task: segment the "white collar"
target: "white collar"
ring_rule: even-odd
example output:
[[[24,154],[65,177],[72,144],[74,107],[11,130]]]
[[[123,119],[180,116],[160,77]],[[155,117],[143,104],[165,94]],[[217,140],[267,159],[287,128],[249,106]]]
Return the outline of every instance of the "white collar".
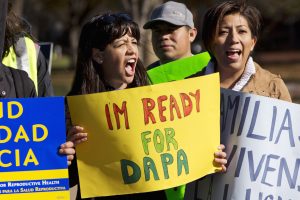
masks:
[[[255,66],[252,57],[249,57],[248,61],[247,61],[245,69],[241,77],[236,83],[232,89],[232,90],[237,91],[241,91],[244,86],[248,83],[252,75],[256,73]],[[215,64],[211,61],[210,61],[207,66],[205,71],[205,75],[207,75],[215,72],[214,65]]]
[[[232,90],[237,91],[241,91],[244,86],[248,83],[252,75],[256,73],[255,67],[252,57],[249,57],[248,61],[247,61],[245,69],[240,79],[241,80],[238,80],[232,89]]]

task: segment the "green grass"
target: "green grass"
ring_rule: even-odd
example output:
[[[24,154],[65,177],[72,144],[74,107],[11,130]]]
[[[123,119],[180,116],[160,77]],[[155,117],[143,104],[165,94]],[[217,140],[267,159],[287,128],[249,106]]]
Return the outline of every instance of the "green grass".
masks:
[[[53,55],[52,64],[52,68],[53,70],[58,69],[69,69],[71,65],[71,60],[70,56],[66,56],[66,55],[59,56],[55,54]]]
[[[73,79],[74,74],[74,70],[53,70],[51,76],[53,86],[54,90],[54,94],[57,96],[65,96],[69,91],[71,87]]]

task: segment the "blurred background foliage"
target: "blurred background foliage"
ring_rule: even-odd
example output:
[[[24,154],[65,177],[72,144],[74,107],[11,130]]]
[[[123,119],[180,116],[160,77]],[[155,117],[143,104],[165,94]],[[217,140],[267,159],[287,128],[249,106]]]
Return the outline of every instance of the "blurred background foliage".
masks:
[[[17,14],[24,17],[32,26],[33,33],[39,41],[48,42],[53,42],[54,49],[52,77],[56,95],[65,95],[71,84],[75,64],[77,44],[81,27],[89,18],[96,14],[111,11],[119,11],[129,13],[138,24],[142,27],[148,18],[152,9],[165,1],[163,0],[61,0],[57,1],[49,0],[10,0],[13,4],[13,8]],[[295,102],[300,102],[300,74],[294,72],[300,70],[300,28],[300,0],[247,0],[248,4],[256,6],[261,11],[263,18],[263,29],[256,47],[254,56],[257,61],[272,72],[281,74],[287,84]],[[183,0],[178,2],[185,3],[190,9],[194,15],[195,24],[198,30],[198,35],[196,40],[193,45],[193,51],[196,53],[203,51],[200,38],[201,36],[201,22],[205,10],[220,0]],[[142,36],[141,40],[140,51],[141,57],[146,66],[157,59],[153,52],[150,37],[150,31],[146,31],[141,28],[141,32]]]

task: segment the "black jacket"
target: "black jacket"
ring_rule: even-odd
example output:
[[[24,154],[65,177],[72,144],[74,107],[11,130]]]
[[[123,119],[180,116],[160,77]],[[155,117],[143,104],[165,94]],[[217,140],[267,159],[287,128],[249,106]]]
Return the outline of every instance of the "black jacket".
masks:
[[[1,61],[2,61],[2,56],[4,40],[5,32],[5,25],[7,9],[7,0],[1,0],[0,3],[0,98],[5,98],[28,97],[35,97],[36,93],[35,88],[33,83],[29,78],[26,72],[20,71],[22,70],[17,70],[4,66]]]
[[[36,93],[34,85],[30,78],[28,77],[27,73],[21,70],[13,69],[5,66],[0,63],[0,98],[14,98],[31,97],[35,97]]]
[[[41,97],[54,96],[54,93],[52,84],[49,72],[48,71],[48,63],[46,59],[41,51],[39,51],[37,63],[37,72],[38,78],[37,76],[38,82],[38,96]]]

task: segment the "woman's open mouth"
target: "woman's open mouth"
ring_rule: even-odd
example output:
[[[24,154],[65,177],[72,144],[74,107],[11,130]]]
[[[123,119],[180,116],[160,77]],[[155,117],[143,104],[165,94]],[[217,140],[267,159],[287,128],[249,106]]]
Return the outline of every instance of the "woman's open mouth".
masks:
[[[137,60],[136,58],[131,58],[127,60],[125,67],[125,71],[127,76],[133,76],[135,73],[136,64]]]
[[[236,49],[234,50],[230,50],[226,51],[227,58],[229,58],[231,60],[238,60],[238,58],[239,58],[241,54],[241,50]]]

